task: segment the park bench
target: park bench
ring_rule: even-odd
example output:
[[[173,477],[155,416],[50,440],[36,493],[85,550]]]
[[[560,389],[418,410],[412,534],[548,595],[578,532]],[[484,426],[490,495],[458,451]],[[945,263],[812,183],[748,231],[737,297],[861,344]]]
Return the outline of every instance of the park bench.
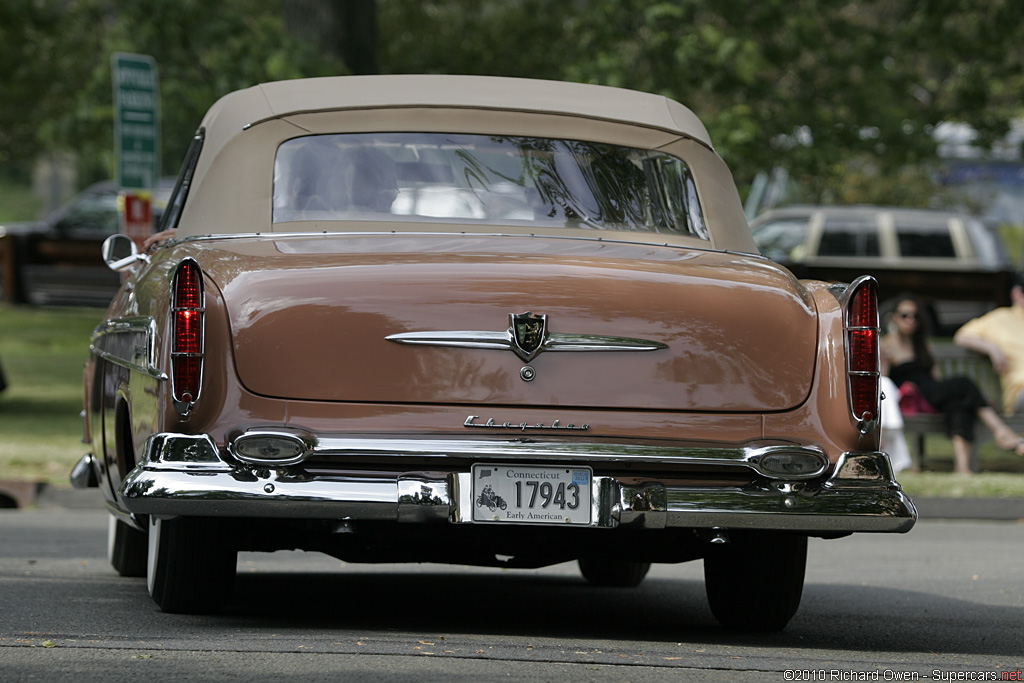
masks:
[[[935,362],[942,377],[961,375],[970,377],[998,411],[1002,413],[1002,394],[1000,381],[987,356],[960,347],[950,342],[945,342],[934,345]],[[930,434],[948,435],[943,414],[934,413],[904,413],[904,432],[907,437],[914,470],[926,469],[927,458],[926,447],[926,436]],[[970,469],[976,473],[979,469],[978,453],[980,445],[992,440],[994,435],[980,420],[976,425],[976,439],[973,445]],[[1024,416],[1003,417],[1010,427],[1019,433],[1024,433]]]

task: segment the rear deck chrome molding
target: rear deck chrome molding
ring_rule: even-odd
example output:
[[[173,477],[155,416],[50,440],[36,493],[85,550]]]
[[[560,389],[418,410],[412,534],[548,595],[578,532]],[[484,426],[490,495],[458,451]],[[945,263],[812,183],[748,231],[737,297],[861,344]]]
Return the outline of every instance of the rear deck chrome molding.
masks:
[[[386,340],[402,344],[515,351],[516,347],[512,332],[507,331],[427,331],[400,333],[387,336]],[[648,340],[612,336],[562,333],[549,333],[536,352],[596,352],[600,351],[631,352],[653,351],[668,348],[666,344]]]
[[[310,475],[298,467],[272,469],[232,464],[221,458],[219,450],[209,437],[166,434],[152,437],[143,462],[127,476],[116,494],[120,505],[133,514],[377,520],[417,523],[471,523],[471,472],[447,468],[442,460],[436,468],[390,474],[366,474]],[[827,481],[764,481],[744,486],[679,486],[655,480],[640,482],[601,475],[593,477],[593,527],[656,529],[668,527],[770,529],[815,533],[908,531],[917,519],[916,509],[894,479],[887,455],[879,452],[845,453]],[[562,453],[547,453],[541,458],[539,444],[498,444],[512,447],[508,452],[489,442],[488,458],[569,463],[583,456],[562,444]],[[742,466],[735,453],[758,453],[764,449],[700,449],[696,460],[677,449],[673,462]],[[481,443],[440,442],[423,450],[423,442],[419,442],[423,454],[443,444],[463,443],[463,448],[443,455],[481,455]],[[378,443],[378,451],[411,455],[410,449]],[[591,461],[606,465],[617,461],[598,455],[591,444]],[[655,462],[668,462],[667,453],[655,457]]]

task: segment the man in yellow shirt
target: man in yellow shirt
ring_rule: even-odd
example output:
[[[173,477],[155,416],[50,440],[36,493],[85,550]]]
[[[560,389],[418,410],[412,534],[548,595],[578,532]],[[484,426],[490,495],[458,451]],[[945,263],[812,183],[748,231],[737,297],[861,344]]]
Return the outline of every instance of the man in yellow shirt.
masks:
[[[1004,410],[1006,414],[1024,413],[1024,272],[1020,272],[1015,276],[1011,294],[1011,306],[996,309],[967,323],[955,333],[954,342],[960,346],[989,356],[994,368],[1000,376],[1003,393]]]

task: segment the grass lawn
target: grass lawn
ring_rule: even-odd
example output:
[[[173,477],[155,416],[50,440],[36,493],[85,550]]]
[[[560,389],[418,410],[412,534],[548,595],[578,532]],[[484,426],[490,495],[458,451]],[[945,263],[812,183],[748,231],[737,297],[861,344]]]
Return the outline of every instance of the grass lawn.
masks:
[[[979,455],[980,473],[973,475],[953,475],[953,450],[951,441],[943,436],[933,434],[926,437],[925,448],[925,471],[917,473],[905,471],[898,474],[898,480],[911,497],[1024,497],[1024,458],[999,449],[992,441],[981,445]]]
[[[0,480],[27,480],[68,487],[70,470],[87,450],[82,442],[82,369],[88,355],[88,343],[92,330],[103,318],[104,310],[85,308],[38,308],[0,304],[0,362],[7,378],[8,389],[0,395]],[[901,473],[898,478],[911,496],[949,496],[1024,497],[1024,459],[1001,451],[990,443],[981,448],[981,474],[973,476],[952,475],[952,443],[940,436],[930,436],[926,446],[928,472]]]
[[[42,213],[43,203],[32,191],[31,187],[6,180],[0,178],[0,224],[17,221],[28,221],[40,218]]]
[[[85,308],[43,308],[12,306],[3,303],[0,307],[0,361],[9,387],[0,396],[0,480],[30,480],[69,487],[69,471],[88,448],[82,443],[82,368],[88,356],[88,344],[92,330],[103,318],[104,310]]]
[[[937,497],[968,498],[1017,498],[1024,497],[1024,475],[1017,473],[989,472],[983,471],[977,475],[958,475],[947,472],[902,472],[897,475],[897,479],[911,498]]]

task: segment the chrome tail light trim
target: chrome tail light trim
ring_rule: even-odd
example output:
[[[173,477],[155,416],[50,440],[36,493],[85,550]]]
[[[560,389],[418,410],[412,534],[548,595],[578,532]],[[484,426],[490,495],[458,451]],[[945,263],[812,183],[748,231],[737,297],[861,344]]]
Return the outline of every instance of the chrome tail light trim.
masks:
[[[843,314],[845,367],[848,407],[860,433],[865,435],[874,432],[878,427],[880,416],[880,328],[877,301],[877,282],[872,276],[860,276],[841,295],[839,299]],[[869,389],[873,388],[874,395],[870,410],[859,410],[857,394],[865,390],[860,385],[866,381]],[[866,344],[872,356],[868,368],[854,368],[855,355],[859,358],[864,351],[861,347]],[[858,296],[868,296],[867,315],[871,320],[854,320],[854,316],[862,319],[866,311],[855,311],[854,307],[858,300]]]
[[[202,394],[205,350],[205,290],[203,274],[198,262],[190,256],[181,260],[175,268],[171,284],[171,308],[170,312],[171,326],[170,355],[171,395],[172,403],[179,414],[185,418],[189,415]],[[195,344],[184,343],[179,336],[179,325],[184,323],[178,318],[182,314],[192,313],[195,319],[193,331],[199,341]],[[176,367],[177,361],[187,361],[194,360],[197,364],[190,386],[183,389],[180,385],[184,379],[177,377]],[[190,303],[181,299],[188,294],[183,288],[187,286],[179,281],[187,274],[196,277],[197,293],[196,301]],[[182,345],[190,347],[182,349]]]

